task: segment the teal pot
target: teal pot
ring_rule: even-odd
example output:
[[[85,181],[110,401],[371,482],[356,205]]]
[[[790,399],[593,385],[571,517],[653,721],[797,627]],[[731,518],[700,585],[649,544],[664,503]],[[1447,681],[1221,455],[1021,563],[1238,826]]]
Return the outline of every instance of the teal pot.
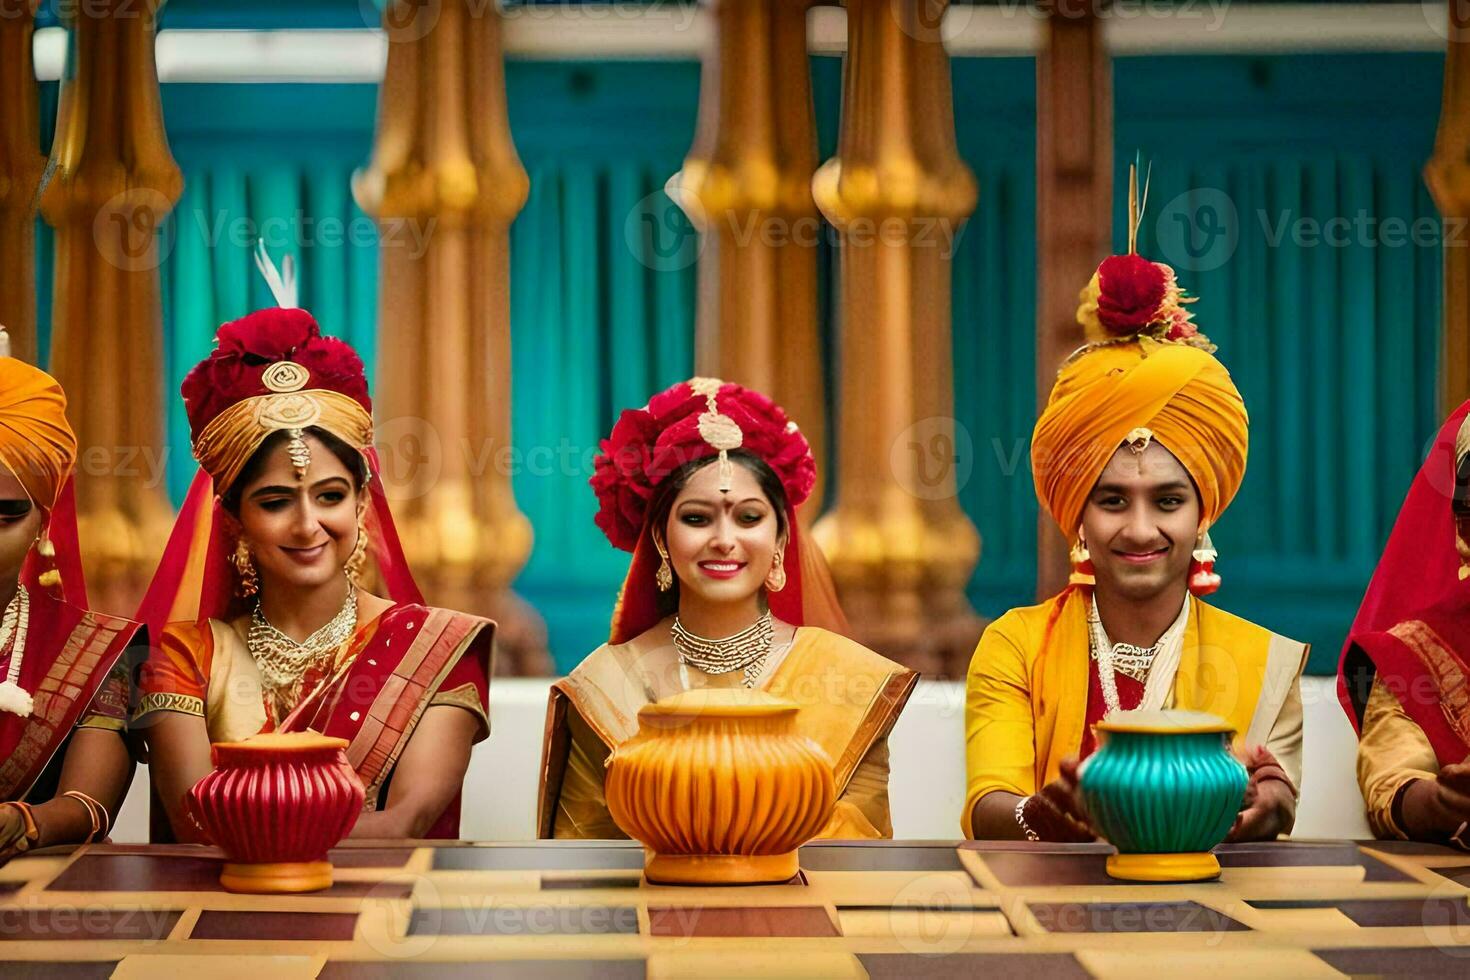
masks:
[[[1239,813],[1248,780],[1246,769],[1229,750],[1233,729],[1219,717],[1199,712],[1165,711],[1117,712],[1096,726],[1101,746],[1081,767],[1080,792],[1095,829],[1118,849],[1108,860],[1108,874],[1127,880],[1166,881],[1207,880],[1221,873],[1211,849],[1224,840]]]

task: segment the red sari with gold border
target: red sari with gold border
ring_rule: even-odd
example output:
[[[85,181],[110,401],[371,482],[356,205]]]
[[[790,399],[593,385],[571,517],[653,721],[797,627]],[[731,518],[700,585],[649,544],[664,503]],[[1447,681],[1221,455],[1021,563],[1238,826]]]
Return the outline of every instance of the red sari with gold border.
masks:
[[[30,594],[30,611],[19,684],[34,697],[33,713],[27,718],[0,711],[0,800],[43,802],[53,795],[65,744],[77,725],[124,731],[127,715],[128,685],[122,657],[139,631],[136,623],[79,608],[38,589]],[[9,653],[0,658],[0,675],[9,666]]]
[[[174,711],[204,717],[211,742],[236,741],[262,732],[313,730],[349,741],[347,756],[366,789],[365,807],[378,810],[385,802],[393,770],[425,710],[432,705],[452,705],[469,711],[481,721],[477,741],[488,735],[488,689],[494,623],[475,616],[413,603],[399,603],[360,627],[328,670],[307,677],[302,697],[283,718],[261,683],[259,672],[245,642],[246,622],[213,620],[167,626],[157,650],[140,672],[137,718],[141,724],[155,711]],[[458,836],[459,800],[457,796],[426,834],[433,839]],[[166,836],[164,828],[155,825],[155,839]]]

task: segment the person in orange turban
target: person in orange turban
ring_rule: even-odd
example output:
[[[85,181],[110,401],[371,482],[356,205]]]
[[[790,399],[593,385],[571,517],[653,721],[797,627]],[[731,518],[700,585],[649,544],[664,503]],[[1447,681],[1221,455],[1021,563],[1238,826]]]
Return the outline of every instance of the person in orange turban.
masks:
[[[132,767],[124,735],[128,703],[127,652],[131,643],[144,644],[137,623],[88,611],[79,553],[71,478],[77,455],[77,441],[65,417],[66,399],[59,385],[47,373],[9,356],[0,356],[0,603],[0,795],[0,861],[37,847],[103,839],[130,782]],[[0,351],[9,347],[0,331]]]
[[[1242,485],[1248,450],[1248,418],[1243,399],[1208,341],[1194,324],[1172,269],[1131,253],[1106,259],[1083,293],[1078,316],[1091,342],[1065,362],[1033,434],[1032,465],[1038,496],[1072,546],[1073,573],[1065,589],[1043,604],[1010,610],[986,629],[970,664],[967,688],[967,796],[960,822],[967,837],[1091,841],[1096,835],[1074,791],[1078,765],[1097,746],[1092,726],[1111,713],[1127,710],[1177,708],[1209,712],[1229,722],[1252,777],[1231,840],[1268,839],[1291,829],[1300,777],[1302,707],[1298,682],[1308,648],[1202,602],[1220,583],[1209,533]]]

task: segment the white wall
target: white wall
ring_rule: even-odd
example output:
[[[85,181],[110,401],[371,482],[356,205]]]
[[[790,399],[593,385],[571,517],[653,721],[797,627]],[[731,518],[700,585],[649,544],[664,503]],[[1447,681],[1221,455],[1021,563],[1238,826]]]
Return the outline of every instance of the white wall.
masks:
[[[901,839],[957,839],[960,835],[958,819],[964,796],[964,690],[961,682],[921,681],[891,735],[891,800],[895,836]],[[466,784],[462,836],[477,840],[521,840],[535,837],[536,794],[548,680],[498,679],[491,685],[493,734],[475,750]],[[1333,678],[1306,678],[1303,689],[1305,716],[1303,792],[1295,836],[1321,838],[1367,838],[1369,834],[1354,776],[1355,735],[1335,697]],[[147,771],[141,766],[113,835],[115,841],[147,840]]]

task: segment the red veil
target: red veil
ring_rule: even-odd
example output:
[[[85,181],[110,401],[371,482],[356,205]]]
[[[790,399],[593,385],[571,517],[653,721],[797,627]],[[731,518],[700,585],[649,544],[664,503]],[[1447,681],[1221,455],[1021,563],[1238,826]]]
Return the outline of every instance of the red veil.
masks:
[[[653,397],[645,408],[623,411],[595,462],[591,483],[601,506],[595,521],[615,547],[634,553],[612,620],[609,643],[623,643],[652,627],[661,618],[655,576],[661,560],[653,543],[646,512],[661,482],[685,463],[719,455],[719,465],[728,466],[727,453],[738,450],[748,452],[767,462],[780,480],[787,498],[786,585],[781,591],[767,594],[773,616],[794,625],[819,627],[845,634],[849,630],[821,550],[801,534],[794,511],[805,501],[815,484],[815,463],[808,442],[796,426],[768,397],[738,385],[704,377],[679,383]]]
[[[1404,623],[1428,624],[1441,642],[1434,644],[1437,656],[1449,659],[1439,666],[1459,669],[1462,676],[1470,674],[1470,581],[1459,580],[1460,561],[1454,545],[1456,532],[1451,502],[1455,489],[1456,435],[1470,412],[1469,400],[1453,412],[1442,427],[1408,493],[1363,600],[1339,661],[1338,695],[1355,728],[1359,730],[1374,676],[1383,676],[1415,722],[1424,729],[1442,763],[1462,761],[1470,750],[1470,740],[1448,718],[1440,701],[1470,698],[1470,691],[1440,689],[1437,701],[1408,696],[1415,679],[1445,676],[1401,638]]]

